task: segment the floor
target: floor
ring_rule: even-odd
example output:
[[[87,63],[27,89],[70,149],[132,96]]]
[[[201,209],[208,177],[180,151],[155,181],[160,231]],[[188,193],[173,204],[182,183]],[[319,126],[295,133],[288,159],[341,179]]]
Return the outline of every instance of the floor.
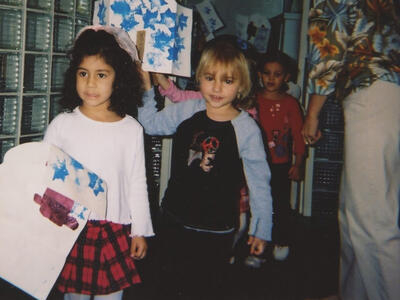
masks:
[[[316,298],[331,295],[337,293],[338,251],[338,236],[337,223],[333,217],[305,217],[300,216],[295,217],[296,223],[294,230],[295,236],[288,259],[282,262],[275,261],[272,257],[270,248],[266,253],[266,262],[259,269],[249,268],[243,264],[244,252],[239,253],[238,263],[231,265],[230,275],[228,279],[230,290],[226,299],[237,300],[302,300],[306,298]],[[150,251],[148,257],[138,265],[144,284],[127,290],[124,296],[124,300],[130,299],[147,300],[161,300],[155,298],[153,279],[154,271],[152,245],[154,241],[150,241]],[[0,299],[9,300],[29,300],[33,298],[4,281],[0,280]],[[63,298],[57,291],[52,291],[47,300],[56,300]]]

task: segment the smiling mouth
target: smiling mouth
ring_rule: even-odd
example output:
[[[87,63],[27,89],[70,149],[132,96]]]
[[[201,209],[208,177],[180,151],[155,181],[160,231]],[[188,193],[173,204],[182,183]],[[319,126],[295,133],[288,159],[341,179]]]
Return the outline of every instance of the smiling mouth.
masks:
[[[97,94],[91,94],[87,93],[84,95],[88,98],[97,98]]]
[[[224,99],[222,98],[224,97],[212,95],[210,96],[213,101],[217,101],[218,102]]]

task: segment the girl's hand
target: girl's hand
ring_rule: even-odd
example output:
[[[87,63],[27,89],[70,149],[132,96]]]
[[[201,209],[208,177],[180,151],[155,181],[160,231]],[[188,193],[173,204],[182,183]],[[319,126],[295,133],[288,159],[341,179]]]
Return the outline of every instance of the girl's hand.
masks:
[[[161,73],[152,73],[153,79],[155,85],[160,85],[163,90],[168,90],[169,86],[170,88],[170,83],[167,76]]]
[[[291,165],[293,166],[289,169],[288,176],[289,174],[289,179],[296,181],[300,181],[303,180],[304,177],[303,168],[295,165]]]
[[[250,254],[253,255],[261,255],[264,251],[267,244],[267,242],[266,241],[261,239],[254,236],[249,236],[249,238],[247,244],[250,245]]]
[[[137,259],[142,259],[146,256],[147,250],[148,248],[147,243],[145,238],[141,236],[137,236],[139,237],[132,237],[131,243],[130,254],[132,258]]]
[[[146,91],[150,90],[152,87],[151,79],[150,74],[148,71],[144,71],[141,67],[140,70],[142,76],[143,82],[143,86],[145,90]]]

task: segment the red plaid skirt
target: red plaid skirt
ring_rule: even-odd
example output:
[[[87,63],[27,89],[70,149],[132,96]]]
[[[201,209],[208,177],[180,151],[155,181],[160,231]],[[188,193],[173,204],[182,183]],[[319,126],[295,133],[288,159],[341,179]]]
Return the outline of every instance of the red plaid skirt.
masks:
[[[85,227],[82,231],[68,256],[66,262],[57,282],[57,288],[64,293],[74,293],[96,295],[104,295],[124,289],[134,284],[141,282],[133,260],[130,256],[130,225],[123,225],[105,221],[88,221]]]

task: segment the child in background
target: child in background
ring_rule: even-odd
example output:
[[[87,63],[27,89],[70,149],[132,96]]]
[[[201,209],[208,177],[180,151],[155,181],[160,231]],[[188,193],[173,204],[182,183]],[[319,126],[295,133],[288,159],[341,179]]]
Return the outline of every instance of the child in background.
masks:
[[[135,267],[134,259],[141,259],[146,255],[147,247],[145,237],[154,235],[150,215],[147,191],[143,137],[143,129],[133,117],[137,115],[137,107],[142,103],[143,85],[140,70],[136,64],[138,60],[136,48],[126,32],[118,28],[105,26],[87,26],[79,33],[69,54],[71,59],[69,67],[66,73],[62,102],[69,112],[59,114],[49,125],[45,134],[44,141],[55,145],[79,161],[106,181],[108,187],[107,204],[107,211],[105,220],[100,219],[93,214],[71,250],[57,283],[58,289],[64,293],[65,300],[90,299],[95,294],[94,299],[122,299],[123,290],[141,281]]]
[[[162,262],[166,265],[162,268],[164,275],[160,280],[166,286],[162,293],[169,299],[219,299],[221,295],[220,287],[226,274],[224,270],[228,264],[238,215],[238,201],[239,191],[245,178],[249,188],[251,215],[248,243],[252,254],[261,254],[270,238],[272,223],[272,200],[268,183],[269,179],[269,170],[260,130],[255,122],[246,112],[238,110],[246,100],[251,87],[248,64],[242,52],[231,44],[217,39],[208,43],[202,53],[196,75],[202,96],[199,101],[187,101],[168,106],[158,113],[155,106],[154,93],[151,87],[149,75],[147,81],[147,92],[144,98],[144,107],[139,109],[139,119],[148,134],[167,135],[174,134],[171,176],[162,203],[162,211],[163,223],[160,229]]]
[[[280,51],[275,53],[266,53],[261,57],[258,68],[258,75],[262,84],[261,90],[257,97],[258,111],[259,121],[266,135],[270,157],[271,181],[271,189],[273,201],[274,215],[274,224],[272,240],[275,245],[273,252],[275,259],[280,260],[285,260],[289,253],[290,232],[293,228],[291,221],[290,192],[291,180],[299,181],[303,179],[303,165],[304,161],[305,145],[301,135],[301,131],[303,122],[303,116],[298,101],[294,98],[285,92],[288,88],[286,83],[290,78],[289,67],[291,62],[289,57]],[[292,153],[294,153],[294,160],[292,163]]]

